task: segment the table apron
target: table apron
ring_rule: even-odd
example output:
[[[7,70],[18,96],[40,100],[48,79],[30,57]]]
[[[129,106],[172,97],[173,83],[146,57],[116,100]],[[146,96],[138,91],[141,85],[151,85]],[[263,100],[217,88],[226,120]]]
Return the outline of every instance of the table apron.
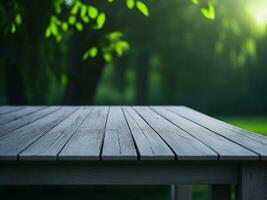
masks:
[[[237,184],[238,180],[238,165],[220,164],[181,164],[141,163],[77,163],[44,163],[18,163],[0,163],[0,185],[88,185],[95,184],[93,185],[132,184],[182,184]]]

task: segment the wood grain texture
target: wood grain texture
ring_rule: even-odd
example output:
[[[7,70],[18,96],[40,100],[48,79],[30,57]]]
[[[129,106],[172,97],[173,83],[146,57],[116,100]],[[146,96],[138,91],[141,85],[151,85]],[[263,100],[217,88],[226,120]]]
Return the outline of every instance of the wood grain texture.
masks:
[[[103,107],[91,107],[91,112],[68,142],[59,155],[59,160],[99,160],[100,158],[101,150],[103,142],[106,123],[109,108],[107,106]]]
[[[210,147],[219,154],[220,159],[225,160],[258,160],[259,156],[255,153],[229,140],[197,124],[178,115],[161,107],[156,106],[158,107],[152,107],[153,111],[154,110],[162,116],[163,116],[171,122],[176,125],[180,128],[182,129]]]
[[[174,154],[167,145],[160,137],[142,118],[130,107],[123,107],[124,112],[126,117],[126,119],[130,128],[137,147],[140,155],[141,160],[171,160],[175,159],[175,155]]]
[[[258,135],[220,121],[186,107],[167,107],[157,106],[151,107],[143,106],[139,107],[103,106],[73,107],[69,106],[33,107],[22,107],[3,106],[4,110],[0,116],[0,160],[12,159],[43,160],[136,160],[140,159],[145,160],[220,160],[243,161],[261,160],[267,158],[267,141],[266,137]]]
[[[136,160],[137,158],[137,154],[134,142],[129,128],[124,115],[121,108],[122,107],[116,106],[110,108],[106,126],[104,141],[102,155],[102,159],[105,160]]]
[[[261,159],[267,160],[267,137],[263,136],[258,136],[258,135],[247,132],[244,129],[241,133],[241,131],[235,131],[234,132],[232,124],[230,127],[225,123],[213,118],[203,114],[195,111],[186,107],[168,107],[167,109],[202,126],[228,139],[260,155]]]
[[[135,109],[143,118],[165,141],[172,149],[177,155],[177,159],[182,160],[218,160],[218,154],[212,150],[206,145],[195,138],[183,130],[179,128],[147,107],[134,107]]]
[[[42,118],[22,127],[13,131],[10,133],[0,138],[0,159],[14,160],[17,159],[18,154],[39,138],[44,134],[53,128],[62,121],[77,108],[71,107],[61,107],[60,109]]]
[[[0,127],[0,138],[7,135],[8,134],[12,131],[13,131],[28,124],[41,118],[53,112],[54,112],[59,109],[59,107],[53,106],[52,107],[48,107],[37,112],[26,116],[22,118],[12,121],[1,126]]]
[[[9,113],[19,110],[24,108],[21,106],[0,106],[0,115]]]
[[[71,137],[81,124],[88,114],[90,110],[86,107],[82,107],[77,110],[60,123],[55,127],[48,132],[33,143],[28,147],[21,153],[20,152],[19,159],[22,160],[56,160],[59,153],[61,149],[62,149],[69,139]]]
[[[0,126],[11,121],[13,121],[20,118],[33,113],[36,112],[41,109],[45,107],[41,106],[30,106],[28,107],[28,106],[22,109],[17,110],[13,112],[2,115],[0,115]]]

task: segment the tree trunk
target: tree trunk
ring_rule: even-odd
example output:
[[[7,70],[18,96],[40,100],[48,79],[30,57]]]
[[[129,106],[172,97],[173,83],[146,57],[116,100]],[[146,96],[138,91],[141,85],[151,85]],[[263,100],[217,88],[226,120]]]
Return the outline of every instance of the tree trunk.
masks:
[[[26,92],[25,89],[23,80],[20,65],[19,67],[20,63],[21,41],[19,37],[20,36],[15,36],[8,38],[4,41],[5,51],[4,53],[5,57],[5,65],[4,67],[6,92],[7,104],[14,105],[20,105],[27,104]]]
[[[99,35],[93,37],[87,36],[81,36],[75,34],[71,39],[70,44],[69,56],[68,77],[68,83],[65,95],[64,104],[73,105],[85,105],[92,104],[95,95],[96,89],[100,79],[105,63],[101,55],[98,55],[97,57],[84,61],[82,58],[83,53],[92,45],[92,42],[84,41],[80,40],[88,38],[95,42],[101,36]]]
[[[145,105],[147,104],[148,88],[148,74],[149,60],[149,56],[147,52],[145,50],[143,53],[142,51],[138,58],[137,65],[139,66],[136,66],[137,68],[136,91],[136,104],[139,105]]]
[[[18,63],[14,60],[8,60],[6,63],[5,68],[6,88],[7,99],[7,103],[11,105],[22,105],[27,104],[25,90],[22,78],[20,68],[19,70]]]

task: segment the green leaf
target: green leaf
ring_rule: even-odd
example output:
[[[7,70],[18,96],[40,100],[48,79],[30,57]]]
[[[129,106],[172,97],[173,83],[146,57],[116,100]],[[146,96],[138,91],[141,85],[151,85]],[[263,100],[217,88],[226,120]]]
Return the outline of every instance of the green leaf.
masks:
[[[114,2],[114,0],[108,0],[109,4],[110,3]]]
[[[62,37],[59,33],[56,37],[56,41],[59,42],[61,42],[62,38]]]
[[[85,60],[87,60],[89,56],[89,54],[87,50],[83,55],[82,59]]]
[[[57,3],[55,3],[55,5],[56,13],[59,14],[63,11],[62,10],[59,2]]]
[[[210,14],[208,9],[204,8],[202,8],[201,11],[202,15],[207,18],[209,18]]]
[[[11,33],[15,33],[16,31],[16,26],[13,22],[12,24],[10,32],[11,30]]]
[[[58,31],[57,26],[53,23],[52,22],[50,26],[51,32],[54,36],[57,36],[58,35]]]
[[[67,22],[63,22],[61,26],[62,26],[62,29],[63,31],[67,31],[68,29],[68,23]]]
[[[100,29],[104,26],[106,18],[106,17],[105,13],[101,12],[97,18],[96,20],[97,24],[96,29]]]
[[[46,39],[47,38],[51,35],[51,30],[49,26],[46,30],[45,35]]]
[[[90,18],[95,19],[98,15],[98,9],[96,7],[92,6],[88,6],[88,14]]]
[[[120,41],[118,42],[117,43],[115,49],[118,56],[121,56],[125,51],[129,49],[129,43],[126,41]]]
[[[206,8],[202,8],[201,11],[202,15],[207,18],[211,20],[214,20],[215,18],[215,12],[214,7],[212,3],[209,3],[209,5],[208,9]]]
[[[137,7],[139,11],[145,15],[145,16],[149,16],[149,11],[146,5],[141,1],[137,1],[136,4]]]
[[[20,14],[17,14],[15,18],[15,22],[19,25],[22,23],[22,19]]]
[[[73,15],[71,15],[68,19],[68,21],[70,25],[74,25],[76,21],[76,17]]]
[[[83,5],[82,5],[80,10],[80,14],[81,18],[85,17],[87,13],[87,6]]]
[[[132,9],[133,8],[135,4],[135,0],[126,0],[126,4],[129,9]]]
[[[112,55],[109,53],[105,53],[104,52],[103,57],[106,62],[111,62],[112,60]]]
[[[107,38],[109,38],[111,40],[115,40],[123,36],[123,33],[118,31],[113,31],[115,32],[111,32],[107,34]]]
[[[199,0],[193,0],[191,1],[195,4],[199,4]]]
[[[209,3],[209,10],[211,19],[215,19],[215,12],[214,5],[211,3]]]
[[[95,47],[91,47],[88,51],[85,52],[83,56],[83,60],[85,60],[89,58],[89,57],[93,58],[97,56],[98,52],[98,51],[97,47],[93,46]]]
[[[82,20],[86,23],[89,23],[90,20],[89,17],[85,16],[83,18],[82,16]]]
[[[76,22],[76,26],[75,24],[77,30],[80,31],[84,30],[83,29],[83,25],[79,22],[77,24]]]
[[[96,47],[92,47],[91,49],[90,47],[89,54],[92,58],[97,56],[98,50]]]
[[[71,10],[71,14],[74,15],[76,15],[78,11],[80,6],[80,2],[76,1]]]

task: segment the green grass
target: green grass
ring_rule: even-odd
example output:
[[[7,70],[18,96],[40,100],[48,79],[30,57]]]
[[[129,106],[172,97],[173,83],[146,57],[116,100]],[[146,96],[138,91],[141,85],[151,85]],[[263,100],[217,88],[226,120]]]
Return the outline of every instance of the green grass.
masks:
[[[243,117],[225,117],[219,118],[222,120],[229,123],[245,129],[262,134],[267,136],[267,116],[245,116]]]

